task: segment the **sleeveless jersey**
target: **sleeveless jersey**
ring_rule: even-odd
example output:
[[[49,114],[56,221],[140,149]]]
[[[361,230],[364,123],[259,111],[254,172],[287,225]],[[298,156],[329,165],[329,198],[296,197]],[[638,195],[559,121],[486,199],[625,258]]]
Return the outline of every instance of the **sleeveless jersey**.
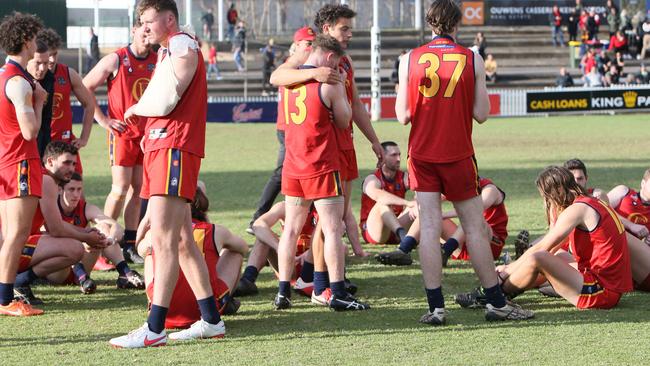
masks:
[[[411,51],[409,59],[408,84],[408,105],[411,115],[411,127],[409,139],[408,154],[415,159],[435,163],[455,162],[472,156],[474,152],[472,142],[472,127],[475,83],[474,68],[474,55],[472,51],[455,43],[450,36],[436,37],[429,43]]]
[[[339,63],[339,70],[346,72],[345,88],[347,96],[348,102],[352,104],[353,92],[354,71],[350,60],[348,56],[343,56]],[[335,132],[340,151],[341,150],[354,150],[352,120],[350,120],[348,125],[345,129],[335,128]]]
[[[316,177],[339,169],[339,153],[334,130],[338,128],[333,123],[331,111],[322,101],[320,93],[321,83],[313,80],[306,83],[283,88],[280,102],[284,109],[285,123],[285,140],[286,152],[283,169],[283,176],[296,179]]]
[[[138,102],[149,82],[157,61],[157,56],[155,52],[150,51],[147,57],[141,58],[136,57],[132,52],[129,46],[116,50],[119,65],[115,76],[109,78],[107,83],[108,91],[108,117],[123,121],[124,117],[124,112],[130,107]],[[144,124],[145,120],[141,119],[142,123],[135,125],[128,125],[125,131],[119,137],[130,139],[137,139],[141,138],[144,130]]]
[[[39,159],[38,148],[36,138],[29,142],[23,138],[18,122],[14,105],[9,99],[6,94],[6,85],[9,80],[14,77],[20,77],[28,81],[32,89],[36,89],[33,79],[21,65],[10,59],[0,70],[0,168],[15,164],[23,160],[32,159]]]
[[[60,201],[62,198],[60,195],[57,200],[59,211],[61,215],[62,220],[68,223],[81,228],[87,228],[89,221],[86,215],[86,201],[82,198],[78,203],[74,210],[69,215],[65,213]]]
[[[570,235],[571,252],[578,263],[578,270],[583,273],[590,272],[595,276],[604,288],[620,293],[632,291],[633,287],[630,259],[624,227],[615,212],[607,204],[592,197],[580,196],[573,202],[586,204],[597,212],[600,218],[597,226],[590,232],[576,227]]]
[[[650,231],[650,203],[646,202],[643,202],[638,192],[630,189],[627,194],[623,198],[616,209],[619,214],[633,223],[646,226]]]
[[[499,188],[488,178],[480,178],[479,183],[480,190],[488,185],[492,184],[502,193],[503,199],[500,204],[489,207],[483,211],[484,218],[493,231],[493,235],[501,239],[505,240],[508,235],[507,230],[508,216],[504,202],[505,200],[506,194]]]
[[[381,189],[393,194],[401,198],[405,197],[407,189],[404,180],[404,172],[400,170],[397,171],[393,180],[390,180],[384,177],[381,168],[377,168],[373,174],[380,181]],[[368,216],[371,210],[375,206],[376,202],[366,194],[362,192],[360,215],[360,225],[367,221]],[[395,214],[396,215],[400,215],[403,211],[405,207],[398,205],[390,206]]]
[[[69,67],[66,65],[58,63],[55,68],[54,74],[55,78],[51,125],[51,141],[59,140],[69,142],[74,138],[72,131],[72,110],[70,102],[70,96],[72,90]]]
[[[145,129],[146,138],[145,143],[145,153],[161,149],[177,149],[188,152],[200,157],[204,157],[205,135],[207,112],[207,88],[206,73],[203,56],[199,47],[196,51],[198,56],[197,66],[191,82],[172,111],[167,116],[157,117],[148,117]],[[161,48],[160,62],[164,61],[165,57],[169,57],[169,50]],[[190,36],[184,33],[176,33],[168,39],[181,35]]]

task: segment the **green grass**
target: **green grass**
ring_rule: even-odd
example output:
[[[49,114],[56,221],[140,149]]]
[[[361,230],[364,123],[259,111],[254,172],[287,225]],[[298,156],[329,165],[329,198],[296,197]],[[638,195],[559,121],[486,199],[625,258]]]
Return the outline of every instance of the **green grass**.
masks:
[[[533,291],[517,299],[520,304],[536,311],[535,319],[527,322],[485,323],[482,312],[460,309],[453,304],[452,295],[476,285],[477,279],[467,264],[454,261],[444,272],[444,290],[449,311],[448,327],[434,328],[416,323],[426,306],[419,267],[398,268],[378,266],[372,259],[352,258],[349,265],[349,275],[360,287],[359,297],[372,303],[372,310],[358,313],[333,313],[297,297],[292,311],[274,312],[271,303],[277,286],[267,268],[260,276],[258,296],[243,299],[239,315],[225,317],[228,332],[225,340],[170,344],[165,348],[134,351],[110,349],[107,340],[136,328],[144,322],[146,299],[142,292],[114,290],[115,273],[94,273],[99,282],[98,294],[82,296],[76,287],[37,286],[34,291],[46,301],[45,316],[24,319],[0,318],[0,364],[125,364],[385,364],[645,364],[650,358],[647,342],[650,294],[637,293],[625,295],[616,309],[605,311],[578,311],[563,300],[544,298]],[[534,236],[542,235],[546,227],[543,206],[533,182],[539,170],[550,164],[560,164],[568,158],[579,157],[588,164],[591,186],[609,190],[618,183],[638,187],[642,173],[649,166],[648,147],[650,132],[646,115],[519,119],[495,119],[475,128],[476,153],[481,174],[491,178],[507,193],[507,205],[510,216],[509,231],[514,236],[520,229],[529,229]],[[277,144],[273,125],[235,125],[209,124],[201,178],[207,182],[212,209],[211,219],[230,228],[251,243],[251,237],[244,233],[262,187],[275,163]],[[96,127],[89,145],[82,151],[87,199],[101,206],[110,186],[104,134]],[[384,122],[375,124],[379,137],[399,142],[405,157],[408,129],[395,123]],[[371,149],[357,132],[357,152],[362,178],[374,166]],[[354,210],[358,214],[361,182],[354,183]],[[366,246],[373,254],[386,248]],[[512,253],[512,237],[506,246]]]

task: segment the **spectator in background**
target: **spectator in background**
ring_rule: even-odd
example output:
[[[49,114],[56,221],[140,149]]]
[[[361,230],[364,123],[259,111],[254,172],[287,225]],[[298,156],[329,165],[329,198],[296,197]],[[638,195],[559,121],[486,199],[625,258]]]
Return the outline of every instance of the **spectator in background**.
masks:
[[[621,24],[620,15],[619,17],[618,11],[616,7],[611,7],[607,16],[607,20],[609,29],[609,36],[610,38],[614,36],[619,29],[619,28]]]
[[[610,40],[608,50],[611,54],[621,53],[625,58],[629,53],[628,40],[623,31],[618,30],[611,36]],[[616,8],[611,8],[614,9]]]
[[[209,42],[212,38],[212,31],[214,23],[214,17],[212,8],[208,8],[206,14],[205,12],[201,18],[201,19],[203,26],[203,38]]]
[[[268,41],[266,46],[259,51],[262,53],[263,60],[262,71],[263,80],[262,83],[262,95],[266,96],[276,88],[270,83],[270,78],[271,74],[275,68],[275,58],[274,39],[270,38]]]
[[[646,69],[645,65],[642,63],[640,67],[639,73],[635,75],[635,80],[637,84],[649,84],[650,82],[650,74]]]
[[[592,67],[590,71],[583,78],[585,87],[598,87],[603,86],[603,78],[596,68]]]
[[[645,19],[641,24],[639,28],[639,34],[641,41],[642,46],[641,51],[636,58],[640,60],[645,59],[647,53],[650,49],[650,19]]]
[[[232,42],[233,50],[233,57],[237,67],[238,72],[244,72],[246,69],[243,63],[243,58],[245,53],[246,47],[246,29],[243,21],[239,21],[235,30]]]
[[[612,59],[609,55],[605,49],[601,49],[597,55],[595,56],[596,66],[596,67],[598,71],[601,75],[604,75],[612,64]],[[589,71],[585,71],[586,74]]]
[[[604,77],[604,86],[609,86],[616,85],[620,83],[620,78],[621,74],[619,70],[615,65],[611,65],[610,68]]]
[[[593,48],[589,48],[585,55],[583,57],[580,64],[583,74],[589,74],[592,68],[596,67],[596,61]]]
[[[600,23],[600,16],[596,13],[595,9],[591,8],[589,12],[588,16],[586,20],[586,29],[588,36],[588,41],[596,40],[598,39],[598,35]]]
[[[211,41],[208,56],[208,67],[206,73],[206,77],[209,81],[211,78],[210,74],[214,72],[217,80],[221,80],[223,79],[217,64],[217,54],[216,43],[212,42]]]
[[[232,2],[229,9],[227,13],[227,21],[228,25],[227,38],[230,42],[232,42],[234,37],[235,26],[237,23],[238,19],[239,19],[237,10],[235,8],[235,4],[236,3]]]
[[[574,82],[572,77],[568,72],[565,67],[561,67],[563,68],[560,68],[560,75],[557,77],[556,82],[556,86],[562,88],[568,87],[572,87],[574,86]]]
[[[580,14],[577,10],[577,8],[576,8],[569,14],[568,19],[567,28],[569,36],[569,42],[573,41],[577,41],[577,37],[579,18]]]
[[[486,77],[487,81],[494,82],[496,82],[497,76],[497,63],[494,58],[492,54],[488,54],[486,59],[485,60],[485,69]]]
[[[613,0],[607,0],[606,5],[607,9],[615,9],[615,10],[617,14],[619,13],[619,9],[616,5]]]
[[[552,9],[550,16],[549,14],[549,19],[552,30],[552,39],[554,46],[564,46],[564,40],[562,28],[562,16],[558,6],[554,5]]]
[[[582,12],[584,9],[583,4],[582,6],[581,0],[576,0],[575,3],[575,13],[578,15],[582,14]]]
[[[633,27],[632,20],[628,14],[627,10],[623,9],[620,13],[620,25],[618,29],[619,30],[623,31],[623,33],[624,33],[629,30],[633,30]]]
[[[484,59],[486,58],[486,54],[485,51],[487,47],[487,42],[482,32],[478,32],[475,37],[474,41],[474,45],[477,49],[478,54]]]
[[[582,9],[579,14],[578,25],[583,43],[587,41],[588,37],[587,24],[589,16],[586,10]]]
[[[87,54],[88,58],[87,57],[86,64],[85,73],[88,73],[100,59],[100,53],[98,43],[98,36],[94,32],[92,26],[89,30],[90,37],[89,46],[87,50]]]

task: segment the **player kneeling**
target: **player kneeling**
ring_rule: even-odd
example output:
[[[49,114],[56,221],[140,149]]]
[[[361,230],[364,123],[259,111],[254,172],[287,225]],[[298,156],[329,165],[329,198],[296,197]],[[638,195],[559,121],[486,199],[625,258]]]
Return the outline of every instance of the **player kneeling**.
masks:
[[[222,226],[210,223],[207,214],[209,206],[209,201],[205,192],[205,187],[200,181],[194,199],[191,205],[193,234],[196,244],[202,252],[208,268],[210,282],[220,314],[230,315],[236,313],[240,305],[239,301],[231,296],[231,292],[237,284],[244,257],[248,250],[248,245],[243,239],[233,234],[229,230]],[[199,308],[190,286],[181,269],[171,300],[165,323],[165,328],[187,328],[200,319],[201,315]],[[145,279],[147,286],[147,294],[149,301],[153,300],[155,255],[152,251],[152,245],[149,233],[142,232],[138,236],[144,235],[144,239],[138,244],[138,254],[145,258]]]
[[[630,253],[624,227],[613,209],[603,202],[591,197],[583,187],[576,183],[570,171],[565,168],[553,166],[541,171],[536,183],[546,205],[549,222],[556,222],[541,241],[524,253],[520,259],[510,265],[502,267],[499,275],[504,293],[515,296],[548,280],[558,294],[580,309],[595,308],[608,309],[617,305],[623,293],[631,291],[633,287]],[[550,253],[562,244],[568,236],[572,252],[577,264],[577,269],[568,264],[564,259]]]

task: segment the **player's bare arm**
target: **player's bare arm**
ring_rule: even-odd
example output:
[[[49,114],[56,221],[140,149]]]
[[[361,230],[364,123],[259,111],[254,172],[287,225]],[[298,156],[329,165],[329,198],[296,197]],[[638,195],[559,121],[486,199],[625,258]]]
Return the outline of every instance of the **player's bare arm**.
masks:
[[[271,229],[276,223],[285,217],[285,202],[278,202],[266,213],[258,218],[253,224],[253,230],[256,238],[266,245],[277,251],[279,241],[277,236]]]
[[[248,245],[245,240],[238,236],[232,233],[230,230],[223,226],[219,225],[215,225],[213,232],[213,240],[215,243],[222,242],[222,247],[224,248],[240,254],[244,257],[248,252]]]
[[[58,205],[58,192],[59,188],[53,178],[45,175],[43,178],[42,196],[39,201],[41,211],[45,220],[48,232],[52,237],[64,237],[76,239],[89,245],[90,247],[100,249],[104,248],[109,244],[103,234],[95,230],[88,230],[79,228],[62,220]]]
[[[629,187],[628,187],[624,185],[618,185],[611,190],[607,193],[607,197],[609,201],[610,206],[613,208],[617,208],[620,204],[622,200],[629,192]]]
[[[384,205],[388,205],[405,206],[411,208],[417,205],[415,201],[409,201],[391,193],[386,191],[381,188],[381,183],[377,177],[373,175],[370,175],[364,180],[362,188],[364,193],[376,202]]]
[[[397,94],[395,108],[396,116],[400,124],[405,125],[410,124],[411,116],[408,106],[408,65],[410,57],[410,51],[401,57],[398,75],[399,81]]]
[[[352,113],[352,108],[348,102],[343,84],[342,82],[333,85],[329,84],[321,84],[321,90],[323,94],[324,101],[329,104],[333,112],[334,124],[339,128],[345,128],[348,126]]]
[[[118,240],[123,237],[124,233],[124,229],[120,226],[118,222],[110,217],[106,216],[100,208],[96,206],[91,204],[86,204],[86,217],[91,221],[97,225],[105,225],[109,228],[108,233],[105,233],[105,235],[109,241],[114,241]]]
[[[615,209],[619,207],[623,198],[629,193],[629,187],[622,185],[618,185],[608,192],[604,197],[608,197],[607,198],[611,207]],[[642,239],[648,237],[650,233],[646,226],[634,223],[626,218],[619,214],[618,216],[627,231],[628,231],[635,236]]]
[[[96,103],[94,95],[85,87],[79,74],[74,70],[70,68],[69,71],[72,91],[75,95],[82,106],[83,110],[84,110],[82,122],[82,131],[79,138],[71,142],[75,147],[80,148],[85,147],[90,136],[91,131],[94,118],[94,107]]]
[[[111,53],[101,59],[95,67],[84,77],[82,81],[85,87],[94,95],[96,89],[107,81],[109,77],[114,76],[119,66],[119,60],[117,54]],[[126,125],[123,121],[112,119],[103,112],[97,103],[95,103],[94,116],[99,125],[107,130],[113,130],[119,132],[124,132]]]
[[[359,97],[355,82],[352,79],[352,88],[353,92],[352,105],[352,119],[359,129],[370,143],[373,151],[378,161],[377,166],[379,167],[383,159],[383,149],[374,129],[371,124],[370,117],[364,105],[361,101]]]
[[[22,77],[15,76],[7,81],[6,94],[14,106],[16,111],[16,115],[22,136],[25,140],[30,141],[36,138],[41,125],[41,114],[43,105],[47,97],[45,90],[37,82],[36,88],[33,92],[29,83]],[[32,104],[32,95],[34,101]]]
[[[291,58],[281,65],[271,74],[270,81],[275,87],[286,86],[290,86],[306,82],[310,80],[316,80],[323,83],[334,84],[338,83],[342,81],[338,70],[327,67],[322,67],[307,69],[297,69],[301,64],[294,57],[293,61]]]
[[[477,122],[482,123],[486,121],[488,117],[490,109],[490,103],[486,85],[486,81],[484,61],[480,55],[474,53],[475,93],[473,112],[473,117]]]

